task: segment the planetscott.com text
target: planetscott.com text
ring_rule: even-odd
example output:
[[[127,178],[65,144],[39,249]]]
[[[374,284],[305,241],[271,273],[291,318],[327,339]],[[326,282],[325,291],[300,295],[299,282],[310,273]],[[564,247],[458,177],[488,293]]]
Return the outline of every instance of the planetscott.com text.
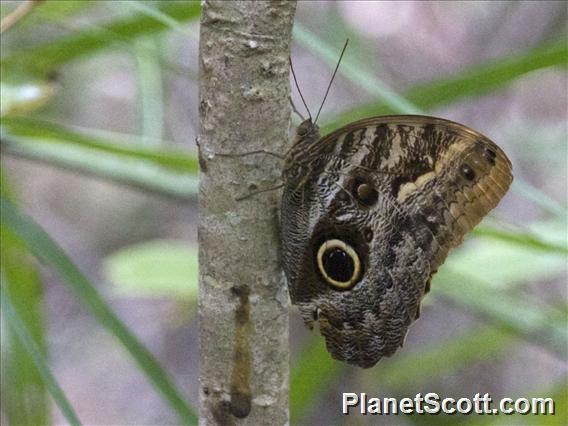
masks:
[[[472,398],[464,397],[460,398],[442,397],[435,393],[417,394],[412,398],[371,397],[364,393],[343,393],[342,402],[342,413],[346,415],[358,413],[366,415],[411,414],[466,414],[507,415],[516,414],[553,415],[555,404],[553,398],[503,398],[496,401],[487,393],[483,394],[477,393]]]

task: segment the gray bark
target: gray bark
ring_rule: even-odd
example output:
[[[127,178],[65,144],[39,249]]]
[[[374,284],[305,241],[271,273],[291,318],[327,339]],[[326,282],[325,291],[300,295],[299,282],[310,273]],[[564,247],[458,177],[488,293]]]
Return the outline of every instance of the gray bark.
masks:
[[[279,191],[267,192],[242,201],[234,199],[253,190],[278,185],[282,163],[278,159],[265,155],[238,157],[217,156],[216,153],[242,153],[262,149],[284,154],[287,145],[290,115],[289,98],[288,60],[295,2],[233,1],[205,1],[202,10],[200,44],[200,132],[199,140],[201,172],[199,205],[200,213],[199,235],[200,259],[200,424],[221,424],[280,425],[288,423],[288,376],[289,360],[288,337],[288,297],[279,264],[278,201]]]

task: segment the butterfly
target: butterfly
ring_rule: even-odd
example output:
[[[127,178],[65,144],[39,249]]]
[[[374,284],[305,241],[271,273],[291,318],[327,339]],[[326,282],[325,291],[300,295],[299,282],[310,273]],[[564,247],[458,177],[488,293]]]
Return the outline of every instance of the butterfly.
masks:
[[[298,307],[305,323],[311,328],[317,323],[331,355],[336,359],[366,368],[374,365],[383,357],[391,356],[403,343],[409,327],[419,317],[421,300],[430,290],[431,279],[452,249],[460,244],[465,236],[504,196],[512,181],[512,166],[505,153],[486,136],[461,124],[440,118],[415,115],[395,115],[368,118],[351,123],[321,138],[316,121],[308,118],[298,126],[294,142],[284,160],[281,217],[282,262],[292,303]]]

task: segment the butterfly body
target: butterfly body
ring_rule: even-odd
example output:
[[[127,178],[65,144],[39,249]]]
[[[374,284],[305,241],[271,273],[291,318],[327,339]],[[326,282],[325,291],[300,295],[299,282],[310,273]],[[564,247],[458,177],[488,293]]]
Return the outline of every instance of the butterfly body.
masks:
[[[418,318],[420,302],[429,289],[430,279],[445,259],[450,249],[460,244],[463,238],[502,198],[512,181],[511,164],[501,149],[486,137],[462,125],[438,118],[421,116],[387,116],[367,119],[352,123],[322,138],[317,127],[309,119],[300,125],[295,141],[286,158],[283,175],[284,187],[281,213],[283,262],[292,303],[298,306],[305,322],[310,328],[316,321],[333,357],[363,367],[371,367],[384,356],[390,356],[401,346],[411,323]]]

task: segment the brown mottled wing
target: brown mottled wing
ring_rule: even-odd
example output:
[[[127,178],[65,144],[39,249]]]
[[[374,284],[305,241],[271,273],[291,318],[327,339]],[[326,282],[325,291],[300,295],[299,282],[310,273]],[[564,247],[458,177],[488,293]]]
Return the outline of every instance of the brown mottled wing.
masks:
[[[482,220],[485,215],[496,206],[507,191],[513,179],[511,163],[504,152],[492,141],[480,133],[461,124],[435,117],[411,115],[396,115],[370,118],[351,123],[318,140],[313,148],[314,152],[322,150],[321,146],[334,147],[333,152],[353,167],[379,174],[389,183],[391,195],[395,197],[402,210],[417,220],[426,224],[436,238],[439,248],[432,264],[434,272],[444,260],[449,250],[462,242],[464,235]],[[364,145],[369,147],[367,155],[360,155]],[[304,155],[310,159],[309,152]]]
[[[317,320],[329,351],[335,358],[364,367],[372,366],[384,356],[390,356],[401,346],[409,326],[418,316],[421,299],[428,290],[431,277],[446,258],[448,251],[460,243],[464,237],[503,197],[512,182],[511,163],[500,148],[483,135],[460,124],[438,118],[406,115],[371,118],[352,123],[310,144],[300,143],[291,149],[290,173],[285,175],[282,211],[283,262],[292,301],[299,308],[307,325]],[[338,291],[323,282],[314,265],[314,254],[321,241],[331,238],[346,241],[357,253],[363,264],[362,278],[347,291]],[[379,193],[373,205],[361,205],[352,189],[362,180],[371,185]]]

